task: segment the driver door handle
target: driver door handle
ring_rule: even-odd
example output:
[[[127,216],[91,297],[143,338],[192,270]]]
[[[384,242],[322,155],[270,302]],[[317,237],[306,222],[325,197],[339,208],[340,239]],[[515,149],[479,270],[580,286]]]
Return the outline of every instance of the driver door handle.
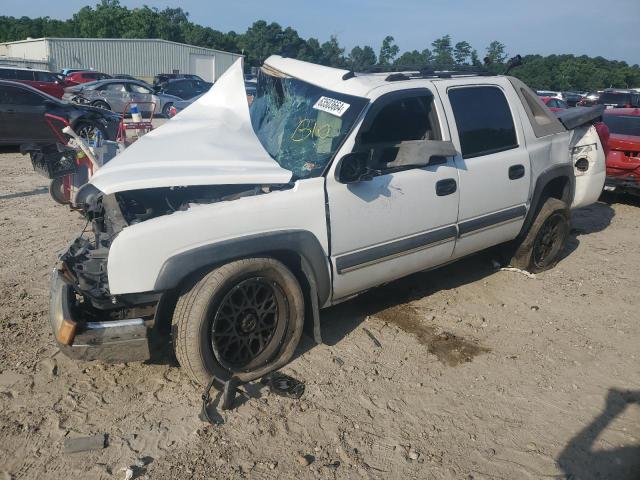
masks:
[[[457,188],[457,184],[454,178],[445,179],[441,180],[436,183],[436,196],[444,196],[452,194],[456,192]]]
[[[525,173],[525,169],[524,165],[520,164],[516,164],[516,165],[511,166],[508,171],[508,175],[510,180],[513,180],[518,179],[523,177]]]

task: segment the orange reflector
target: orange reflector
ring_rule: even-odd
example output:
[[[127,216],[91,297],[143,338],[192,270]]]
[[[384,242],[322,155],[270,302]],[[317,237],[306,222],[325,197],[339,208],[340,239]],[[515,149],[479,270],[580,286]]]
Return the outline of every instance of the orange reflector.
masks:
[[[60,325],[56,334],[56,337],[59,342],[64,345],[71,345],[75,336],[76,326],[76,322],[67,319],[63,319]]]

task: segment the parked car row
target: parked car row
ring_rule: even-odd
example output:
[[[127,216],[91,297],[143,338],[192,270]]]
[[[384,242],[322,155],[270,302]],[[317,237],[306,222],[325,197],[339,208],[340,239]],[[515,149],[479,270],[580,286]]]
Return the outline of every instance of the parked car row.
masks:
[[[550,108],[566,108],[578,106],[591,106],[599,104],[604,105],[608,108],[631,108],[640,107],[640,92],[635,89],[605,89],[605,90],[594,92],[565,92],[541,90],[537,91],[538,96],[546,100],[542,100],[547,104],[550,100],[547,99],[555,99],[564,102],[566,107],[553,104]]]
[[[94,131],[99,130],[105,139],[115,140],[121,117],[118,114],[90,106],[78,105],[63,101],[42,91],[20,82],[0,80],[0,144],[18,145],[25,144],[55,143],[57,139],[52,129],[45,119],[45,113],[49,113],[62,118],[69,123],[78,134],[87,138],[93,135]]]
[[[149,114],[153,112],[167,115],[172,105],[181,100],[181,97],[169,95],[164,93],[157,93],[147,84],[138,80],[118,79],[107,79],[66,88],[63,99],[74,103],[85,104],[104,109],[124,113],[132,103],[136,103],[140,111]]]
[[[14,66],[0,66],[0,79],[24,83],[55,97],[62,98],[67,93],[75,92],[70,87],[98,82],[106,80],[124,80],[136,82],[151,94],[172,96],[180,100],[189,100],[209,90],[213,84],[205,81],[197,75],[185,74],[160,74],[155,76],[153,86],[130,75],[122,74],[109,75],[105,73],[83,69],[63,69],[59,74],[48,71]],[[156,113],[167,113],[161,109],[165,102],[156,102],[159,108]],[[104,102],[100,107],[107,108],[108,102]],[[123,92],[130,89],[120,86]]]

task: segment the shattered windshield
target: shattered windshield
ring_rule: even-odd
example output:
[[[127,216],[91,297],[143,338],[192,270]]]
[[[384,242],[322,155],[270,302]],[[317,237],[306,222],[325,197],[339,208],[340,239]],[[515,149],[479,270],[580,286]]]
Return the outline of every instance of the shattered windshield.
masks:
[[[328,163],[350,131],[359,115],[367,103],[367,99],[329,91],[294,78],[272,76],[260,71],[258,78],[256,94],[250,108],[253,129],[264,147],[274,160],[282,167],[293,172],[295,179],[315,177],[321,175]]]

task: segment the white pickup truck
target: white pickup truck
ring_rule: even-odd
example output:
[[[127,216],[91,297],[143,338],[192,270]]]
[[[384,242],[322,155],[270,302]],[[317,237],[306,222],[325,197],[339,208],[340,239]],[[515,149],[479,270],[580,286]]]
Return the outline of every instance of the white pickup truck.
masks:
[[[319,310],[406,275],[439,266],[495,245],[503,245],[513,265],[536,272],[554,266],[570,232],[570,209],[597,201],[605,179],[605,160],[597,132],[589,122],[569,131],[522,82],[513,77],[430,71],[363,74],[272,56],[262,66],[253,103],[248,106],[239,62],[229,69],[208,93],[163,126],[146,135],[104,167],[79,192],[74,202],[92,224],[93,234],[78,237],[62,255],[51,282],[51,323],[60,348],[73,358],[115,361],[145,360],[152,352],[157,332],[171,332],[160,339],[171,338],[180,364],[197,382],[205,383],[212,377],[250,381],[290,360],[306,324],[320,342]]]

